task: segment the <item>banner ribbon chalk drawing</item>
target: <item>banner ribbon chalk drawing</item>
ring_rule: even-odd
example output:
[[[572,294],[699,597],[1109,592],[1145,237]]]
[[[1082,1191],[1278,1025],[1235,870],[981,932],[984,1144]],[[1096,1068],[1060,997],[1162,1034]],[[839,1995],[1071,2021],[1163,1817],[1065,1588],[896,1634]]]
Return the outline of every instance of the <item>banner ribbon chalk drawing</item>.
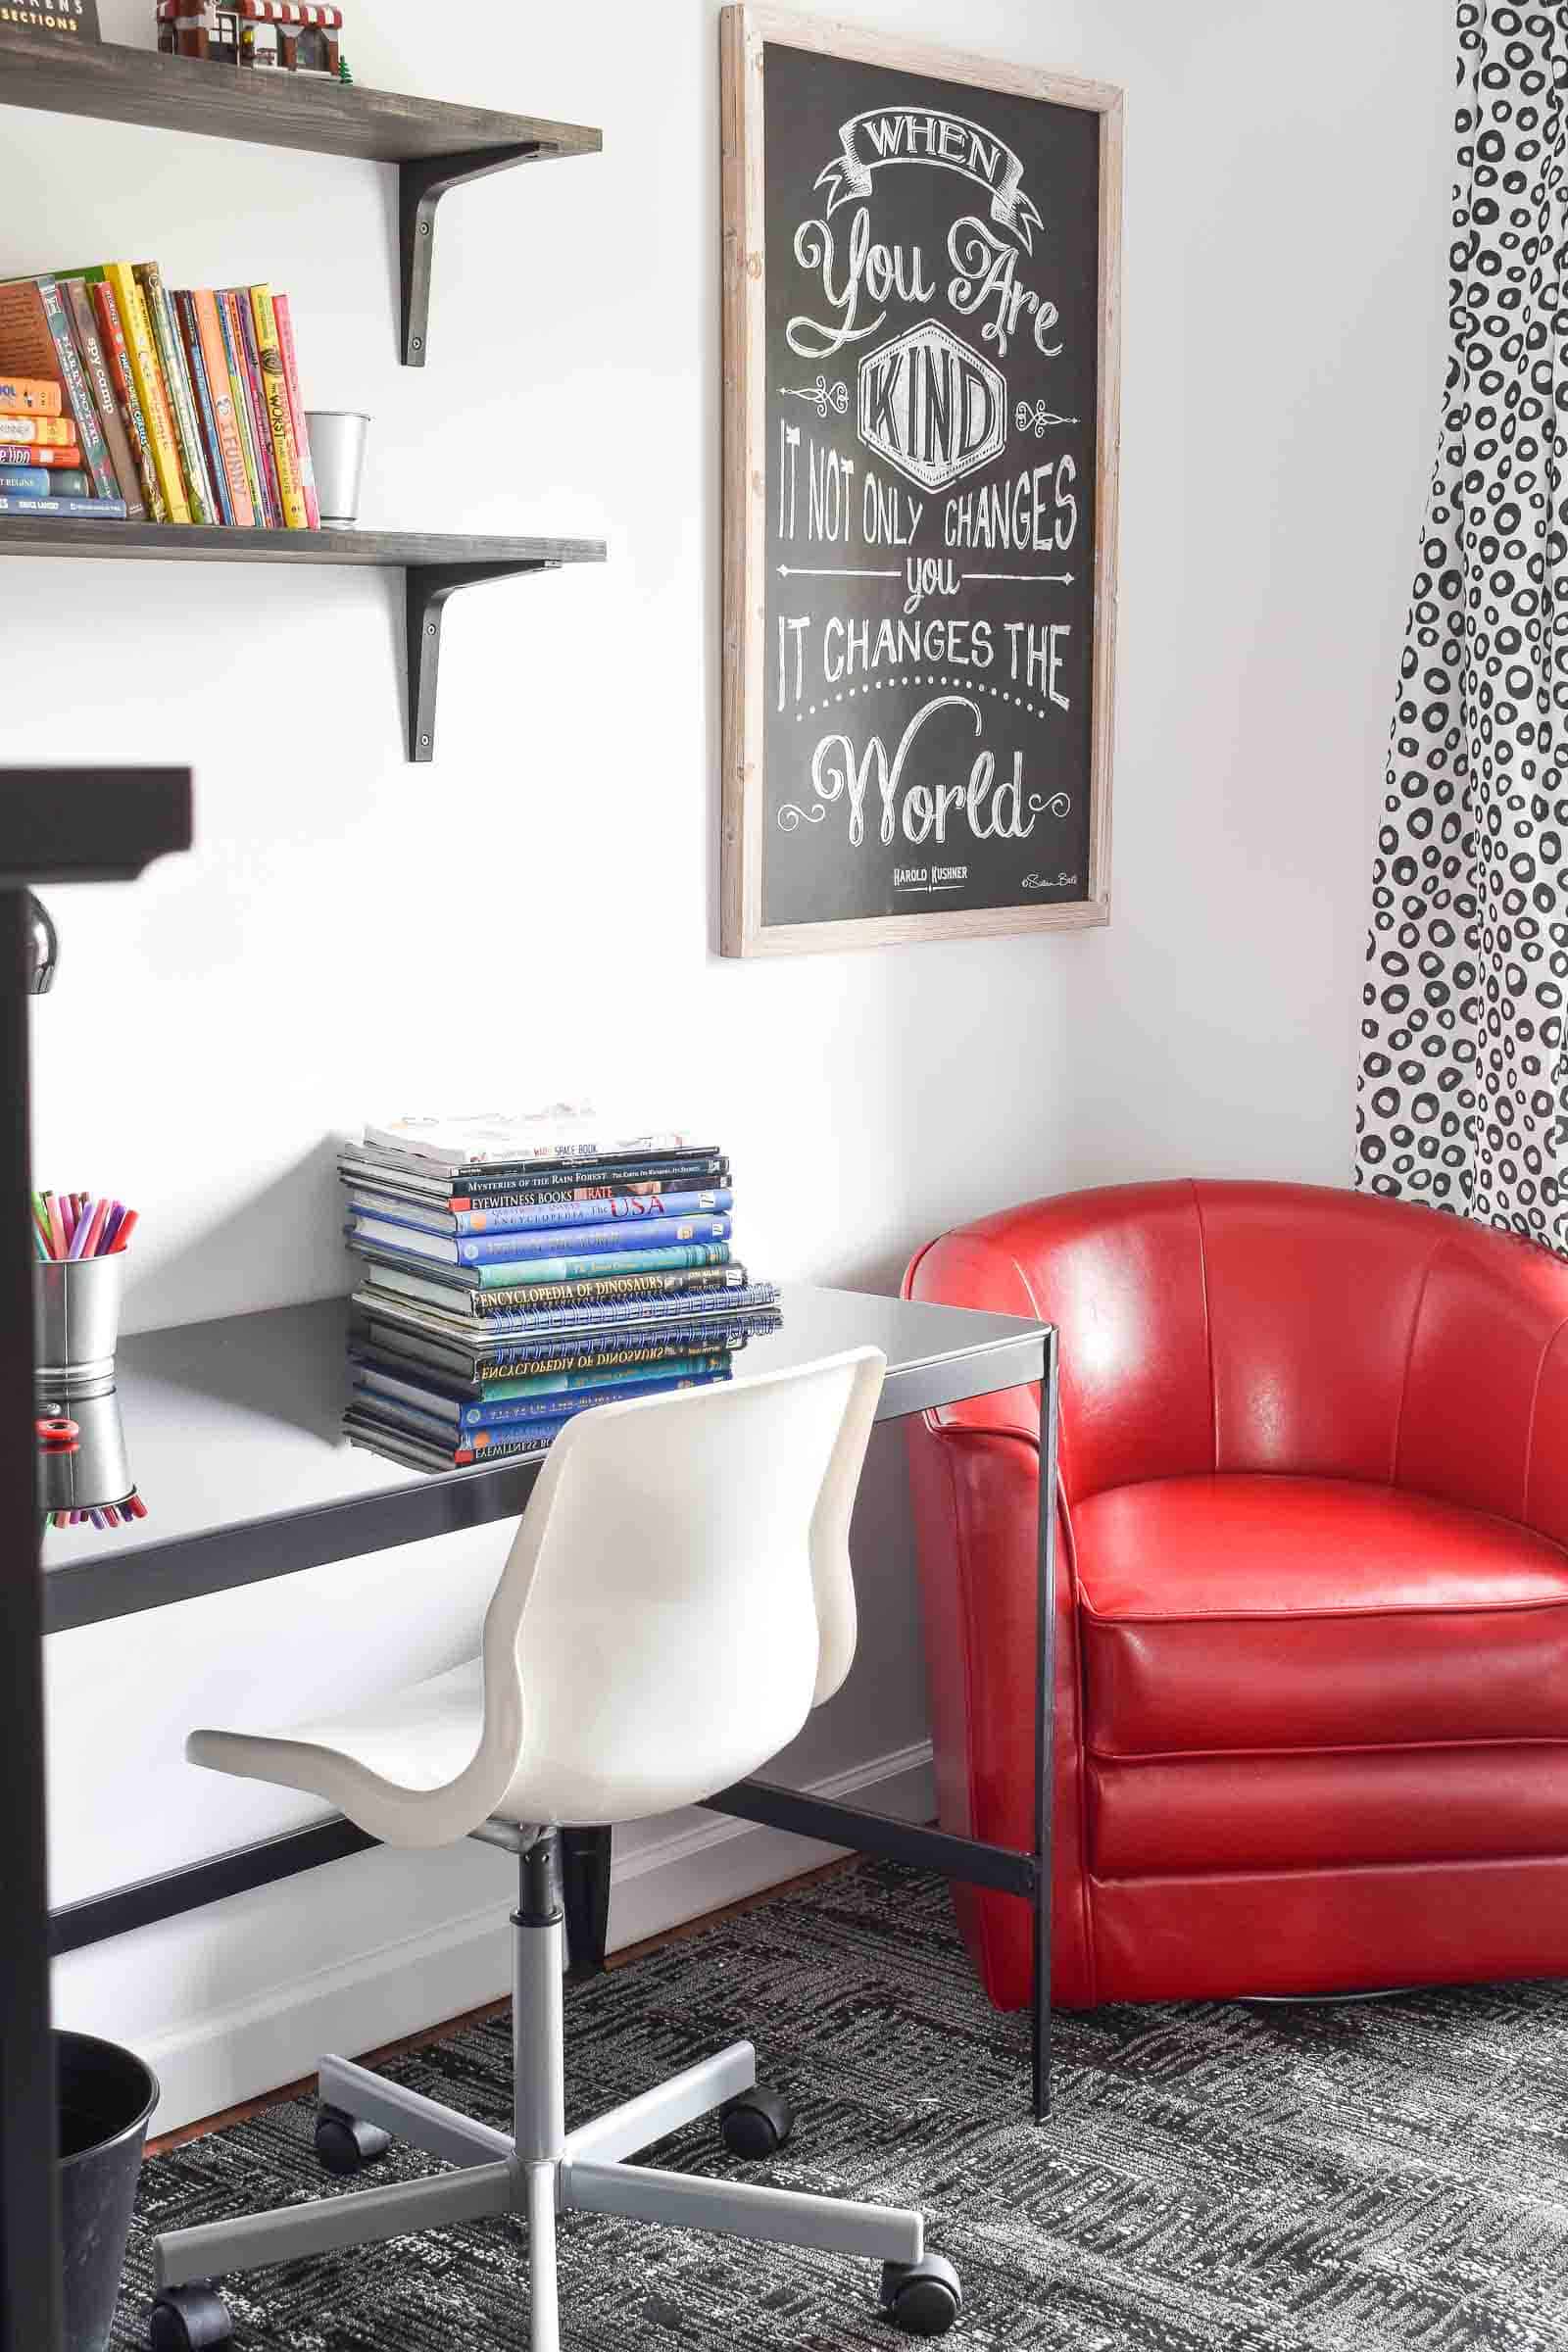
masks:
[[[868,109],[840,125],[841,152],[818,175],[814,186],[828,190],[825,212],[829,217],[842,203],[870,196],[874,171],[890,164],[921,164],[956,172],[991,191],[991,220],[1016,236],[1025,253],[1033,250],[1033,232],[1044,224],[1034,202],[1020,192],[1024,162],[1009,146],[967,119],[947,111],[908,105]]]

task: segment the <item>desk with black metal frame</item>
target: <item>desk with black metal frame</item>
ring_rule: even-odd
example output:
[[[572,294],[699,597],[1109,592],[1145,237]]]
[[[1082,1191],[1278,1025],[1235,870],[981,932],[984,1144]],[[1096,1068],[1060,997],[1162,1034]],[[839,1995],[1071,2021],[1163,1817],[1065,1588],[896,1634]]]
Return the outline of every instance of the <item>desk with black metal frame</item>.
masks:
[[[130,1468],[152,1515],[106,1536],[89,1527],[46,1534],[42,1550],[45,1630],[64,1632],[519,1515],[538,1472],[536,1460],[423,1476],[341,1444],[337,1426],[343,1392],[345,1322],[340,1300],[146,1334],[122,1344],[120,1391]],[[1031,2036],[1034,2114],[1050,2109],[1050,1939],[1056,1351],[1050,1326],[953,1307],[806,1287],[785,1290],[783,1329],[749,1342],[740,1364],[762,1371],[871,1343],[889,1361],[878,1418],[883,1422],[1024,1385],[1039,1386],[1041,1412],[1034,1849],[1015,1851],[754,1779],[710,1800],[713,1810],[1016,1895],[1033,1906],[1036,1966]],[[372,1847],[374,1838],[340,1817],[70,1903],[51,1914],[52,1949],[68,1952]],[[587,1829],[564,1839],[575,1974],[603,1966],[609,1898],[610,1834]],[[281,1512],[253,1506],[281,1494],[293,1498]]]

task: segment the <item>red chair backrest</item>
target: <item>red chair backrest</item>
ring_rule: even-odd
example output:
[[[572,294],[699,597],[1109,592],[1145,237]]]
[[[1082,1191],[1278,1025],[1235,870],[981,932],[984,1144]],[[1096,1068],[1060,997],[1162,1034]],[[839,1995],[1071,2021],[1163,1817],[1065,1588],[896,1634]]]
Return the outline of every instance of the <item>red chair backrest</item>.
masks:
[[[1568,1263],[1522,1241],[1421,1207],[1315,1186],[1186,1180],[1085,1191],[1012,1208],[947,1235],[919,1254],[906,1279],[906,1295],[1038,1316],[1059,1327],[1061,1373],[1061,1470],[1068,1503],[1110,1487],[1164,1477],[1212,1473],[1280,1473],[1387,1482],[1524,1522],[1568,1541]],[[1039,1431],[1033,1391],[943,1411],[943,1423]]]

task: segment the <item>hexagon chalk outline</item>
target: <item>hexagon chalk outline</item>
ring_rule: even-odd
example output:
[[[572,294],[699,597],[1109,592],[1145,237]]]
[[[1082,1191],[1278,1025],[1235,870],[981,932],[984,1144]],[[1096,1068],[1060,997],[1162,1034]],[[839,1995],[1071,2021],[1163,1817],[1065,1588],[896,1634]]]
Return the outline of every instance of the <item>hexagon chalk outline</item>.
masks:
[[[1008,391],[1002,372],[939,321],[924,319],[860,360],[858,375],[857,428],[863,444],[916,485],[929,491],[944,489],[1000,455],[1007,442]],[[975,397],[983,394],[984,405],[977,418]]]

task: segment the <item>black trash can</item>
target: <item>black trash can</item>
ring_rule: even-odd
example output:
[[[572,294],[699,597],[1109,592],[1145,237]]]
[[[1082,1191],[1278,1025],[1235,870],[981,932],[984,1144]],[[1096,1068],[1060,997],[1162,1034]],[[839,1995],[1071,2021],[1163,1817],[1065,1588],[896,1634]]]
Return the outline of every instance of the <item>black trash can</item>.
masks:
[[[64,2352],[103,2352],[112,2325],[121,2280],[147,2124],[161,2092],[152,2070],[127,2050],[88,2035],[59,2031],[54,2035],[57,2070],[64,2288]]]

